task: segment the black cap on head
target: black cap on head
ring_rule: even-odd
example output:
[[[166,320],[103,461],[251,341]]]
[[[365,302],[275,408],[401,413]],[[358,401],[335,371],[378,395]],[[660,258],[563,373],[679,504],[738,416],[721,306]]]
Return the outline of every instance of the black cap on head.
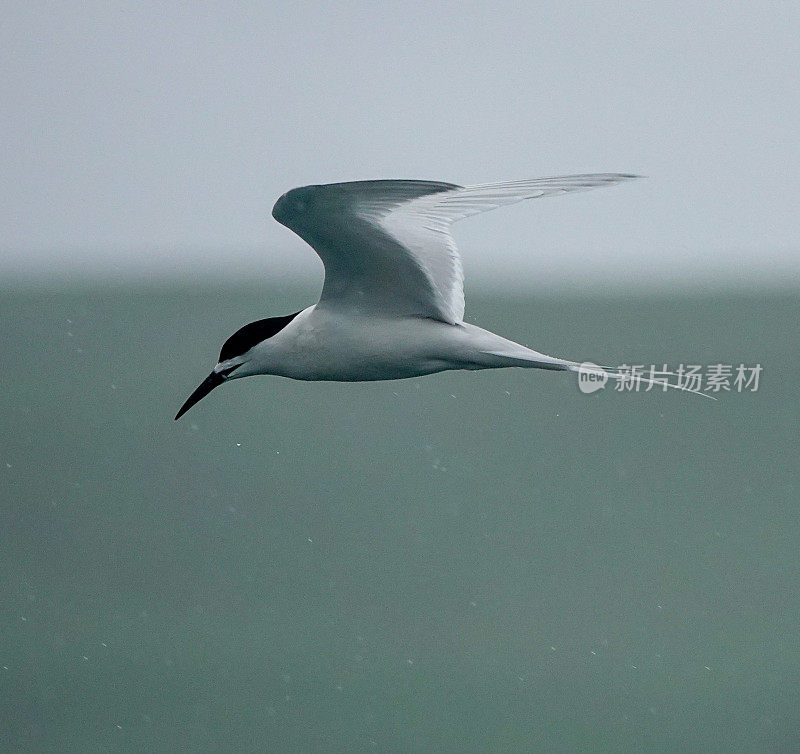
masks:
[[[289,315],[269,318],[250,323],[242,327],[223,344],[218,361],[223,362],[241,355],[247,352],[254,346],[278,333],[290,323],[299,312]]]

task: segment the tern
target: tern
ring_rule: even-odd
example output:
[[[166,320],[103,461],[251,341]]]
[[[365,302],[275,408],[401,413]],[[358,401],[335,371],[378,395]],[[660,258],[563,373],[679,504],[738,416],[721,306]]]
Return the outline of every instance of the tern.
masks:
[[[637,177],[629,174],[605,173],[575,175],[467,186],[420,180],[373,180],[305,186],[288,191],[273,205],[272,216],[307,242],[321,258],[325,269],[324,285],[318,303],[293,314],[259,320],[243,326],[223,344],[217,365],[177,412],[176,420],[215,388],[229,380],[256,375],[276,375],[301,380],[358,381],[403,379],[454,369],[472,370],[513,367],[579,371],[582,364],[544,354],[464,321],[463,268],[450,228],[454,221],[520,201],[614,185]]]

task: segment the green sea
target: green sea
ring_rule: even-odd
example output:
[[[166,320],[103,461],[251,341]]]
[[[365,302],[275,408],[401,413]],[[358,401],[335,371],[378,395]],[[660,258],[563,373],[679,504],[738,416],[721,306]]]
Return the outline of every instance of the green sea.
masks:
[[[212,367],[223,339],[247,321],[294,311],[315,301],[316,289],[224,285],[96,285],[83,289],[28,285],[2,289],[2,437],[0,441],[0,750],[11,752],[347,752],[800,751],[800,501],[799,294],[788,291],[529,295],[469,290],[467,319],[547,353],[605,364],[762,365],[758,391],[722,391],[718,402],[672,391],[580,393],[576,375],[532,370],[453,372],[404,381],[360,384],[304,383],[267,376],[223,385],[176,423],[173,414]]]

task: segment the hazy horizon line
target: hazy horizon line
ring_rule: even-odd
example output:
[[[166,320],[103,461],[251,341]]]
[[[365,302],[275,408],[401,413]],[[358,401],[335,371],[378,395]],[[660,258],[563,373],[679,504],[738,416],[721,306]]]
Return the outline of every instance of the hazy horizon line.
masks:
[[[689,270],[665,267],[623,268],[618,262],[604,269],[596,267],[576,271],[564,268],[525,266],[500,270],[483,265],[467,270],[465,291],[502,291],[512,294],[529,292],[543,293],[618,292],[622,293],[726,291],[731,292],[800,292],[800,266],[769,269],[747,266],[735,270],[705,266]],[[266,265],[242,264],[220,270],[209,264],[170,266],[109,265],[78,269],[71,267],[33,267],[4,270],[0,266],[0,287],[57,289],[105,286],[118,287],[237,287],[254,288],[278,285],[299,289],[322,288],[323,266],[318,262],[295,269],[271,263]]]

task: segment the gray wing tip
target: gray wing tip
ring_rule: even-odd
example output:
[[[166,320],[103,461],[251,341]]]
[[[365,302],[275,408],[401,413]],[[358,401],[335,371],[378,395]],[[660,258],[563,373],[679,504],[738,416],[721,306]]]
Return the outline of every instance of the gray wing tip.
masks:
[[[601,173],[597,174],[587,174],[585,178],[593,178],[605,181],[615,182],[631,180],[647,177],[639,174],[627,173]],[[583,176],[574,176],[578,178]]]
[[[639,174],[627,173],[588,173],[586,174],[579,174],[562,177],[566,180],[587,180],[613,183],[618,182],[637,179],[647,177]]]
[[[598,174],[590,174],[567,177],[579,180],[585,180],[589,186],[613,185],[619,183],[645,178],[643,175],[630,173],[600,173]]]

